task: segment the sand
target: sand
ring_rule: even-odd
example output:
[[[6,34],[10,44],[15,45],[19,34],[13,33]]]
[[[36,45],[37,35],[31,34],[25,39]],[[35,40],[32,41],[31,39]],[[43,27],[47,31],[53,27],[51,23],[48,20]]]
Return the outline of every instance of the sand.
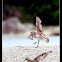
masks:
[[[37,48],[31,46],[30,48],[30,46],[28,47],[14,46],[15,47],[10,47],[2,48],[2,62],[24,62],[25,57],[30,57],[28,58],[33,59],[40,54],[42,54],[44,52],[50,51],[51,49],[52,53],[51,53],[47,56],[43,62],[60,62],[60,47],[58,46],[41,46]],[[27,62],[26,60],[25,62]]]

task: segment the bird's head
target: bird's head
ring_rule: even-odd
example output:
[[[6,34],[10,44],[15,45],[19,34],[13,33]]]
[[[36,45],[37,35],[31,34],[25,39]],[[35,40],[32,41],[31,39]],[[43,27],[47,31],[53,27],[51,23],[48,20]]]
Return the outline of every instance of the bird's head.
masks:
[[[25,60],[28,60],[30,58],[26,57]]]
[[[30,60],[27,56],[24,61],[26,60]]]

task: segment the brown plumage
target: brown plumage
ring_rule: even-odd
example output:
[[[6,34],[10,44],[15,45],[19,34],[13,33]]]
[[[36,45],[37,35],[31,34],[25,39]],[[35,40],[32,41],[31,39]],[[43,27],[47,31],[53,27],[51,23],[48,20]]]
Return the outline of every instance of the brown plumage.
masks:
[[[31,32],[28,38],[31,38],[29,39],[33,40],[33,38],[37,38],[38,40],[38,42],[33,43],[35,44],[38,43],[37,46],[38,47],[40,41],[39,40],[45,40],[46,44],[47,42],[48,44],[49,40],[46,36],[45,38],[45,34],[43,33],[44,29],[43,31],[43,26],[41,25],[41,21],[42,22],[40,18],[36,16],[36,24],[37,32],[33,31],[34,32]]]
[[[52,51],[48,51],[48,52],[43,53],[39,55],[33,60],[32,60],[27,57],[24,59],[27,60],[27,62],[41,62],[46,58],[49,53],[52,53]]]
[[[43,27],[41,23],[42,22],[40,18],[36,16],[36,24],[37,32],[43,32]]]

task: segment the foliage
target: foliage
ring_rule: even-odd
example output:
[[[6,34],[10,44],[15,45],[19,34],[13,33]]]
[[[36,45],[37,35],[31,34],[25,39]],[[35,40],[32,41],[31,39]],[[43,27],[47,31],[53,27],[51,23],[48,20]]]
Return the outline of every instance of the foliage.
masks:
[[[59,0],[21,0],[20,5],[18,6],[13,5],[13,7],[17,8],[20,12],[21,13],[27,18],[25,18],[26,21],[25,22],[32,22],[32,21],[29,21],[29,20],[33,20],[35,25],[35,18],[36,16],[39,16],[43,22],[42,23],[43,25],[58,25],[59,24]],[[30,19],[28,20],[28,19]],[[28,20],[28,21],[27,21]]]

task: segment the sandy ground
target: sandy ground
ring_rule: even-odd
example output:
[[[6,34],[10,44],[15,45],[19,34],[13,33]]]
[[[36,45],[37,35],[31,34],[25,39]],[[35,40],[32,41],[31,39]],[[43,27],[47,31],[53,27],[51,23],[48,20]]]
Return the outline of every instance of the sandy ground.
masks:
[[[23,47],[19,46],[15,46],[13,47],[7,47],[2,49],[2,62],[24,62],[25,57],[30,57],[28,58],[33,59],[40,54],[42,54],[44,52],[50,51],[51,49],[52,53],[51,53],[47,56],[43,62],[60,62],[60,46],[41,46],[37,48],[33,47]],[[25,62],[27,62],[26,60]]]

